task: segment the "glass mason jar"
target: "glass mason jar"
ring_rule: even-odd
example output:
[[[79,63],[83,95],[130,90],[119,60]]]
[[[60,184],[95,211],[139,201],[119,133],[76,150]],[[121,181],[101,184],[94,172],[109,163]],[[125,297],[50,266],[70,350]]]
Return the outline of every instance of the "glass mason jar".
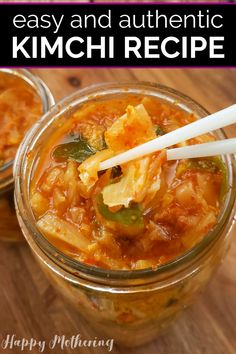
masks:
[[[83,264],[70,258],[54,247],[37,229],[34,216],[30,206],[29,193],[30,180],[34,167],[41,152],[41,146],[50,134],[59,124],[84,103],[95,98],[100,99],[122,93],[141,93],[148,96],[154,96],[168,102],[174,102],[184,110],[190,112],[194,112],[199,119],[209,113],[197,103],[188,97],[178,92],[160,85],[145,83],[111,83],[98,85],[79,91],[57,104],[40,120],[36,124],[22,143],[18,151],[14,167],[15,183],[15,201],[18,219],[24,235],[38,261],[50,280],[64,296],[71,300],[81,315],[88,319],[91,325],[106,338],[113,338],[115,342],[128,346],[140,345],[153,339],[164,328],[187,306],[191,304],[197,294],[205,285],[220,263],[228,247],[234,219],[235,207],[235,164],[233,155],[224,157],[228,172],[229,189],[219,215],[217,225],[195,246],[184,254],[166,264],[159,266],[156,270],[150,269],[127,271],[104,270],[90,265]],[[224,139],[225,135],[221,130],[215,133],[218,139]]]
[[[22,233],[19,227],[16,216],[14,205],[13,189],[14,185],[12,169],[14,160],[11,160],[0,167],[0,240],[9,241],[19,241],[23,240]],[[43,111],[45,114],[54,103],[54,100],[52,95],[48,88],[41,79],[27,70],[23,69],[0,69],[0,73],[1,72],[7,73],[11,75],[15,75],[19,77],[25,81],[33,87],[38,95],[41,98]]]

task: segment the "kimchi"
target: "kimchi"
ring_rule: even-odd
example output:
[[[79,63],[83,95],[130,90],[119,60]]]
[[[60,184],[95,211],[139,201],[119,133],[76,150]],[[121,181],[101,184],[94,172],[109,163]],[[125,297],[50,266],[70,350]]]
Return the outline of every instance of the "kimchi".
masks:
[[[207,158],[172,161],[166,161],[166,149],[100,172],[99,164],[106,159],[192,122],[197,119],[194,114],[182,110],[178,105],[140,94],[136,95],[127,93],[108,98],[98,98],[84,104],[67,118],[58,127],[46,142],[35,169],[30,191],[32,208],[36,219],[38,229],[54,246],[73,259],[90,265],[113,270],[133,270],[157,267],[172,260],[186,252],[203,239],[216,224],[221,205],[227,190],[227,171],[223,160],[218,156]],[[174,147],[211,141],[215,139],[213,134],[207,134],[178,144]]]
[[[0,167],[6,163],[14,159],[18,146],[28,130],[43,113],[42,101],[34,88],[24,79],[19,76],[9,73],[1,71],[0,74],[0,121],[1,125],[0,134]]]

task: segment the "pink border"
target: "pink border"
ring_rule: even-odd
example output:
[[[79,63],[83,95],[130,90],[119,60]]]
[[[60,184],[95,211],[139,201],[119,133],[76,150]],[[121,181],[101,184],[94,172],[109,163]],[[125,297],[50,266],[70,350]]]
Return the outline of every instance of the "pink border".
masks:
[[[148,5],[168,5],[172,6],[177,5],[209,5],[236,5],[236,3],[231,3],[227,1],[222,2],[220,3],[216,2],[204,1],[199,2],[195,1],[190,3],[188,2],[181,2],[169,3],[171,2],[164,3],[159,1],[155,2],[153,1],[143,3],[137,2],[128,3],[124,2],[101,2],[97,3],[89,2],[76,2],[78,1],[71,2],[73,1],[65,2],[66,1],[60,2],[31,2],[23,1],[25,2],[21,2],[17,1],[19,2],[0,2],[0,5],[109,5],[107,6],[114,5],[139,5],[143,6]]]
[[[214,69],[236,69],[236,65],[234,66],[115,66],[109,65],[111,66],[0,66],[0,68],[13,69],[21,68],[32,69],[49,69],[47,68],[54,69],[58,69],[62,68],[67,69],[119,69],[158,69],[156,68],[165,69]]]

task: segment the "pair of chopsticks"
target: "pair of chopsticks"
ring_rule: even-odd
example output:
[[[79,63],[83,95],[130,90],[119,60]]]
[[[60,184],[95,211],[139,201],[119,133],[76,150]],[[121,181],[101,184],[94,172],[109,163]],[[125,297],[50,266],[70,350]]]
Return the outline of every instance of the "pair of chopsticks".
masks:
[[[182,127],[133,148],[100,163],[99,170],[104,170],[115,166],[120,165],[135,159],[166,148],[198,136],[227,126],[236,123],[236,104],[229,107]],[[236,138],[235,138],[212,142],[171,149],[167,149],[167,160],[173,160],[191,158],[203,157],[235,153],[236,151]]]

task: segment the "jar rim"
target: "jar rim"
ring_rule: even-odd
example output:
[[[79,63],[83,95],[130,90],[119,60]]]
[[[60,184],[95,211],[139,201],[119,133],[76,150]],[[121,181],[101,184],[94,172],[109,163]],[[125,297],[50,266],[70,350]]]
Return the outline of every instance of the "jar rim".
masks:
[[[201,241],[184,253],[170,261],[157,267],[156,269],[148,268],[136,270],[113,270],[105,269],[86,264],[73,259],[63,253],[50,243],[36,227],[34,218],[29,199],[29,181],[24,187],[25,178],[25,174],[29,173],[26,165],[27,157],[27,152],[30,151],[39,138],[56,119],[58,119],[70,110],[75,108],[79,104],[113,93],[141,93],[145,95],[146,92],[159,93],[158,97],[173,102],[179,101],[178,106],[188,111],[193,112],[192,108],[190,109],[187,104],[192,105],[199,113],[206,115],[210,114],[200,104],[186,95],[178,91],[163,85],[154,83],[137,81],[139,82],[112,82],[96,84],[75,92],[59,102],[48,112],[38,120],[20,146],[17,153],[14,166],[15,186],[15,202],[18,216],[30,232],[30,241],[37,245],[49,259],[62,269],[81,276],[91,276],[100,281],[105,279],[114,280],[134,280],[142,278],[152,278],[176,269],[183,267],[202,256],[207,249],[212,246],[219,237],[229,218],[232,217],[232,210],[235,203],[236,191],[236,180],[234,175],[235,167],[235,155],[227,155],[224,159],[227,165],[229,180],[229,188],[219,215],[217,224],[205,235]],[[227,138],[225,134],[221,129],[218,133],[221,139]]]
[[[20,78],[30,85],[35,90],[42,102],[43,114],[45,114],[55,103],[54,98],[50,90],[43,80],[36,75],[30,72],[29,70],[21,68],[21,69],[0,68],[0,72],[3,72],[7,74],[16,76]],[[0,178],[0,190],[6,191],[12,189],[14,181],[12,172],[11,171],[14,163],[15,157],[3,164],[0,168],[0,174],[5,172],[9,170],[8,176],[2,179]]]

